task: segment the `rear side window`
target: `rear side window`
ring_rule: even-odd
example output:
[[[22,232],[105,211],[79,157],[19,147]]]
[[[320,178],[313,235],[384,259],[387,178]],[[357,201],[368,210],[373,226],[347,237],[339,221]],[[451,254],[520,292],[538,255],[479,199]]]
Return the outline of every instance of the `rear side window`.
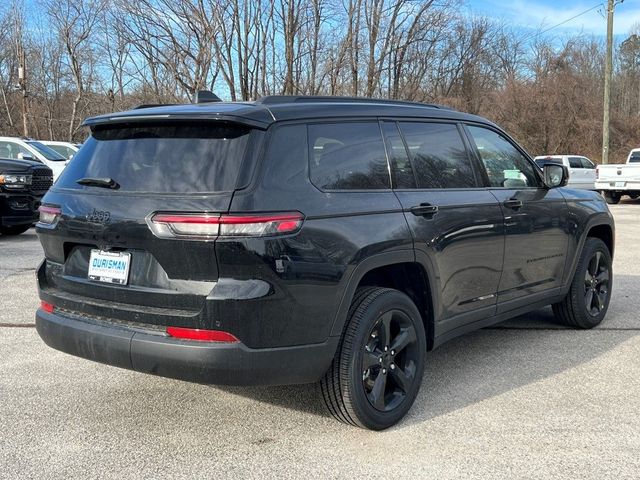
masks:
[[[323,190],[355,190],[390,189],[389,171],[385,151],[379,126],[377,122],[364,122],[344,123],[308,124],[309,157],[311,181],[319,188]]]
[[[409,159],[405,145],[398,128],[396,122],[383,122],[382,127],[387,147],[387,153],[390,161],[394,188],[401,189],[405,189],[416,188],[416,181],[411,163]]]
[[[417,183],[418,188],[430,189],[447,188],[467,188],[476,187],[476,182],[470,158],[457,128],[456,124],[440,123],[403,122],[399,124],[407,146]]]
[[[582,162],[580,157],[569,157],[569,164],[570,168],[574,168],[579,169],[583,168]]]
[[[595,169],[595,164],[588,159],[584,157],[581,157],[581,159],[582,167],[586,169]]]
[[[486,169],[491,187],[517,188],[524,187],[539,187],[538,180],[534,170],[534,166],[527,159],[513,144],[500,134],[486,128],[473,126],[467,126],[483,163]]]
[[[82,178],[111,178],[120,185],[119,191],[160,193],[221,192],[234,190],[251,132],[248,127],[201,123],[131,126],[124,128],[106,128],[96,129],[64,171],[56,184],[57,188],[89,189],[97,187],[80,186],[75,182]]]
[[[47,145],[48,147],[67,159],[72,157],[75,153],[76,151],[72,149],[69,147],[61,145]]]

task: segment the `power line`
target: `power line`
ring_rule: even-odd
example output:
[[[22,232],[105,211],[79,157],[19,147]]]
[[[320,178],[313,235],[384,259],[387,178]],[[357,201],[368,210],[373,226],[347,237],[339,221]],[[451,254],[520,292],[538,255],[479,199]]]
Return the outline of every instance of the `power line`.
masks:
[[[604,5],[602,2],[597,4],[559,23],[539,32],[534,32],[527,36],[522,39],[523,42],[528,40],[534,37],[540,36],[571,21],[584,15]]]
[[[594,10],[599,7],[603,6],[603,3],[599,3],[594,6],[570,18],[563,21],[541,32],[539,32],[539,36],[547,32],[565,24],[581,16]]]

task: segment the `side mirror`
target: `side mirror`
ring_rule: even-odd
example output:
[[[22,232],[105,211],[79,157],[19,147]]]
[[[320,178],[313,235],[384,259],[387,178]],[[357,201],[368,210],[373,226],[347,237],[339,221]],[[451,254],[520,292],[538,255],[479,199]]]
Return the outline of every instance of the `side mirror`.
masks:
[[[568,169],[565,165],[551,164],[546,164],[543,168],[543,176],[545,185],[549,188],[553,188],[562,187],[567,185],[569,174]]]
[[[20,152],[19,152],[17,156],[18,159],[24,160],[28,160],[32,161],[36,158],[31,155]]]

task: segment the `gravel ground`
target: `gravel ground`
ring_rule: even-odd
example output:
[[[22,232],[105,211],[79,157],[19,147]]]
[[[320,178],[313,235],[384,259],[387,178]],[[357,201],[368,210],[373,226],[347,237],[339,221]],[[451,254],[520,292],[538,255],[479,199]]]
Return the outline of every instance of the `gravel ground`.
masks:
[[[16,238],[0,237],[0,478],[219,478],[310,477],[337,478],[403,476],[427,478],[594,478],[640,478],[640,296],[640,256],[637,251],[640,234],[640,202],[628,202],[612,207],[617,223],[614,294],[606,321],[594,331],[567,330],[554,323],[548,308],[452,341],[429,354],[423,387],[411,412],[401,424],[385,432],[375,433],[341,425],[323,413],[315,386],[264,388],[224,388],[198,385],[121,370],[72,357],[46,347],[31,326],[38,303],[33,272],[43,255],[33,231]]]

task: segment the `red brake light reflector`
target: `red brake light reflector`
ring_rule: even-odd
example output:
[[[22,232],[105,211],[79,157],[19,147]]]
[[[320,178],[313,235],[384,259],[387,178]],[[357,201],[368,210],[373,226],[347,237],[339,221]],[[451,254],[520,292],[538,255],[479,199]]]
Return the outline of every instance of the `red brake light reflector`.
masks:
[[[164,238],[179,238],[212,239],[218,236],[265,236],[286,234],[296,232],[302,225],[305,216],[298,212],[285,212],[287,213],[244,214],[190,214],[156,213],[148,219],[148,224],[151,230],[158,236]]]
[[[54,305],[44,301],[41,301],[41,309],[47,313],[53,313],[54,307]]]
[[[212,216],[204,215],[178,215],[158,214],[153,217],[153,222],[164,223],[182,223],[205,224],[219,224],[219,215]]]
[[[39,210],[39,223],[43,225],[52,225],[56,223],[61,214],[61,210],[59,207],[55,207],[51,206],[41,205],[38,210]]]
[[[172,337],[177,338],[190,340],[203,341],[227,343],[236,343],[240,341],[233,335],[227,332],[214,330],[185,328],[181,327],[166,327],[166,333]]]

